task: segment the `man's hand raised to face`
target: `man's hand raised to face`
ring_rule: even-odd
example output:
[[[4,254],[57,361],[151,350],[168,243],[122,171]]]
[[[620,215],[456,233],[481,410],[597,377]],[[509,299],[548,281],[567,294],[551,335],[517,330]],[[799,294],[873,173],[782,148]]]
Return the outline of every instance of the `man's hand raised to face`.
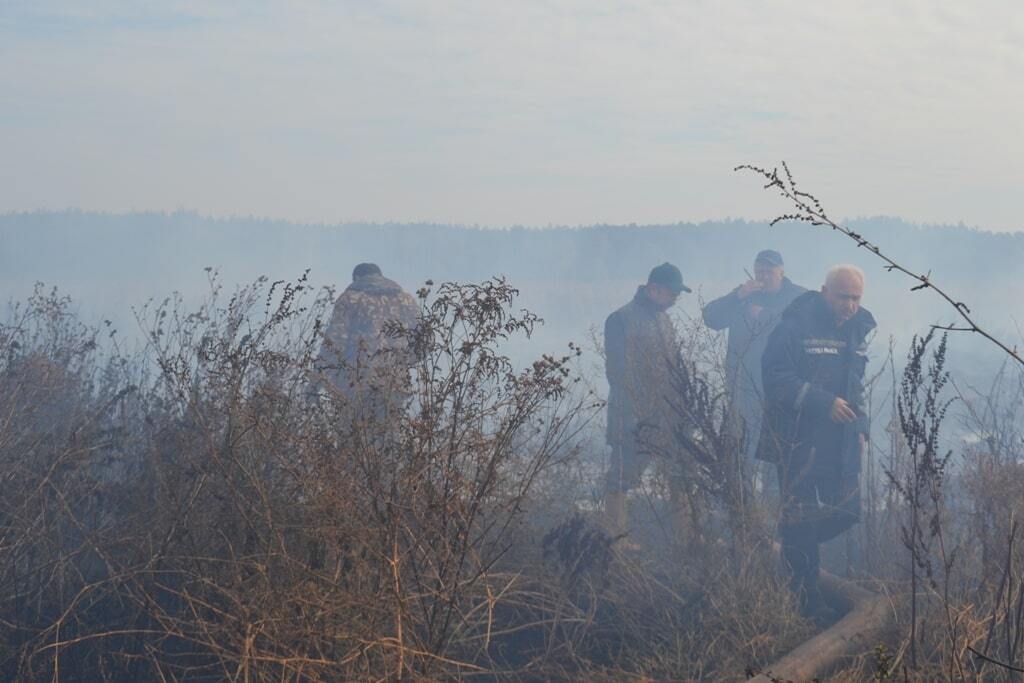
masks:
[[[830,419],[837,423],[849,423],[854,421],[857,417],[856,413],[850,405],[841,397],[836,397],[832,405],[830,412]]]
[[[756,292],[762,291],[764,287],[763,283],[757,280],[750,280],[741,286],[737,292],[737,296],[742,300]]]

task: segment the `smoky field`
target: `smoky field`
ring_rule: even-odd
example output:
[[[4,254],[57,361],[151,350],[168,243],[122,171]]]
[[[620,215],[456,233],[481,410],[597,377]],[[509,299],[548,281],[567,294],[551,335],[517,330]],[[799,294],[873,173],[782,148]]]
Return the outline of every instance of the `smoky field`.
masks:
[[[599,345],[585,342],[518,364],[505,353],[510,344],[527,345],[542,321],[520,306],[517,289],[504,278],[422,285],[418,323],[385,330],[399,344],[347,369],[367,390],[356,393],[331,387],[316,359],[335,292],[298,279],[227,288],[212,271],[198,305],[172,295],[134,310],[145,343],[126,343],[110,324],[83,320],[75,301],[44,286],[11,307],[0,327],[0,671],[4,680],[192,681],[573,680],[740,680],[761,671],[821,629],[798,614],[773,548],[778,500],[769,478],[750,491],[743,442],[726,426],[722,339],[694,321],[681,320],[672,409],[692,428],[675,432],[629,505],[635,523],[628,539],[610,536],[599,522],[601,474],[606,461]],[[871,367],[870,396],[875,426],[862,472],[863,522],[825,549],[827,570],[886,599],[886,617],[854,655],[832,663],[831,680],[1011,680],[1024,662],[1024,551],[1021,536],[1024,373],[1011,358],[981,386],[950,381],[946,350],[959,338],[932,329],[903,349],[895,345]]]

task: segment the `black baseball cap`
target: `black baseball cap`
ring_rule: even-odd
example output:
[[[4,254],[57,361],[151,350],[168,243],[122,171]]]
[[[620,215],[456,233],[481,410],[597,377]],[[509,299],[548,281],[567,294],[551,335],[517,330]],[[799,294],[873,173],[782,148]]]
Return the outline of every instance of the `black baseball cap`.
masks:
[[[352,275],[353,280],[359,279],[359,278],[377,275],[382,275],[382,271],[378,265],[373,263],[360,263],[354,268]]]
[[[657,284],[665,287],[677,293],[684,292],[689,293],[693,291],[683,283],[683,279],[680,270],[675,266],[667,262],[653,268],[648,277],[648,284]]]
[[[755,263],[761,262],[774,267],[780,267],[784,266],[784,262],[782,256],[778,251],[767,249],[759,252],[755,259]]]

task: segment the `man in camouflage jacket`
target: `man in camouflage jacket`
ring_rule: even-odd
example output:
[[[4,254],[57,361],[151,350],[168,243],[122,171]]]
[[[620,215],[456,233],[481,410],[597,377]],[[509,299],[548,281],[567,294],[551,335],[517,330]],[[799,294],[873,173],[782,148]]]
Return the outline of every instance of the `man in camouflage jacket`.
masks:
[[[393,321],[409,327],[415,324],[419,310],[416,300],[393,281],[384,277],[377,264],[361,263],[354,269],[352,282],[336,301],[318,358],[317,366],[334,390],[351,399],[365,394],[367,389],[372,389],[373,393],[393,393],[400,378],[382,370],[386,367],[396,367],[397,360],[386,353],[404,345],[404,340],[388,337],[384,332],[386,324]]]

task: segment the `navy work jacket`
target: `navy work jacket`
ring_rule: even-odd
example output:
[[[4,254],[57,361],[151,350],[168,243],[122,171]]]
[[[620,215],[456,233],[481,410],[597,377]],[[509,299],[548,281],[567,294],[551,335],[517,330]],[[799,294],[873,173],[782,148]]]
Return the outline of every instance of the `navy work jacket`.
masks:
[[[873,316],[863,307],[841,327],[837,327],[831,310],[820,292],[807,292],[796,299],[783,313],[782,320],[770,336],[762,360],[762,377],[765,395],[765,418],[760,437],[757,454],[758,459],[798,468],[815,459],[833,469],[850,473],[860,469],[859,433],[867,436],[869,423],[866,411],[863,381],[867,358],[867,338],[876,325]],[[859,419],[849,424],[834,424],[829,415],[836,396],[846,400],[857,413]]]

